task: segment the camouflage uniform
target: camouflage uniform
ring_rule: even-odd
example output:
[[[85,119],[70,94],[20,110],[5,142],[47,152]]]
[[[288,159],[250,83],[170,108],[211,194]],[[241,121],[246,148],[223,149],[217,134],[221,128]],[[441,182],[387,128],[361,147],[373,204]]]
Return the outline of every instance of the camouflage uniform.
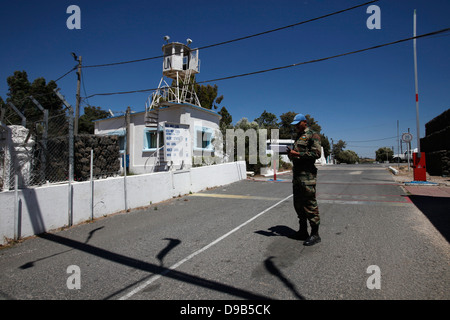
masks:
[[[305,224],[308,219],[311,226],[320,224],[320,219],[317,201],[316,198],[316,185],[317,169],[315,166],[315,160],[321,157],[321,148],[320,135],[308,128],[306,128],[304,132],[298,135],[294,145],[293,150],[298,152],[301,155],[297,157],[291,157],[293,164],[293,185],[294,207],[298,216],[300,224]]]

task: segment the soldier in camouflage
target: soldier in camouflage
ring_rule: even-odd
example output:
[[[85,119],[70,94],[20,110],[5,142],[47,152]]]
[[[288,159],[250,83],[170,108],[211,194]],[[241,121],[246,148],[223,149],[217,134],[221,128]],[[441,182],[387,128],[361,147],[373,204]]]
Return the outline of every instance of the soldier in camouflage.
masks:
[[[293,188],[294,206],[299,220],[300,228],[293,238],[300,240],[305,240],[304,245],[309,246],[319,243],[321,239],[318,232],[320,221],[318,206],[316,198],[316,185],[317,169],[314,162],[321,157],[321,145],[319,133],[313,131],[308,127],[306,117],[301,114],[297,114],[292,123],[295,127],[298,133],[294,144],[293,149],[288,148],[288,155],[293,164]],[[308,234],[307,227],[308,220],[311,228],[311,234]]]

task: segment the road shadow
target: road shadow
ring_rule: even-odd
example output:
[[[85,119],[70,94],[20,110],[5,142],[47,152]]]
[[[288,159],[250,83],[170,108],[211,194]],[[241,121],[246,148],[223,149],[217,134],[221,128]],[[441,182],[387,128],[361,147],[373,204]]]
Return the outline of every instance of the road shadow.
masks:
[[[182,242],[178,239],[169,238],[165,238],[162,240],[168,240],[169,242],[165,248],[160,251],[156,257],[160,261],[160,265],[163,266],[163,260],[166,255],[173,249],[181,243]]]
[[[105,249],[60,236],[55,234],[44,233],[37,236],[40,238],[66,246],[98,257],[107,260],[114,262],[136,269],[176,280],[212,290],[225,293],[240,298],[254,300],[269,300],[271,298],[229,285],[206,279],[193,275],[161,266],[106,250]],[[109,295],[107,299],[114,297],[123,292],[122,289]],[[176,241],[171,243],[173,244],[177,242]]]
[[[255,231],[255,233],[266,236],[270,237],[275,236],[283,236],[289,238],[293,238],[294,234],[295,236],[296,231],[291,228],[287,226],[279,225],[268,228],[268,231],[262,230]]]
[[[269,257],[264,261],[264,265],[267,271],[278,278],[297,298],[301,300],[305,300],[305,299],[297,290],[295,286],[292,282],[290,282],[288,278],[286,278],[274,263],[272,260],[274,257],[272,256],[270,257]]]
[[[409,198],[414,204],[429,220],[434,226],[445,238],[450,243],[450,197],[438,197],[419,195],[408,195]]]
[[[61,252],[54,254],[41,258],[37,259],[33,261],[30,261],[24,264],[19,267],[21,269],[27,269],[35,266],[35,263],[41,261],[60,255],[71,251],[75,249],[72,248],[71,249],[65,250]],[[102,226],[90,231],[84,243],[87,244],[92,237],[93,237],[94,233],[104,228],[104,226]]]

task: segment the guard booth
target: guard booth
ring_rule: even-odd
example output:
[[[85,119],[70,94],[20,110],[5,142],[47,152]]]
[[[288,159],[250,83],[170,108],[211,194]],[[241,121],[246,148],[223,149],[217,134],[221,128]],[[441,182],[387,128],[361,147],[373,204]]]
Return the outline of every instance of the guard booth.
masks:
[[[191,49],[188,45],[176,42],[174,42],[164,45],[162,49],[164,58],[163,63],[163,75],[169,78],[173,79],[177,79],[177,77],[185,78],[187,73],[189,75],[196,74],[200,72],[200,61],[198,58],[198,49]]]

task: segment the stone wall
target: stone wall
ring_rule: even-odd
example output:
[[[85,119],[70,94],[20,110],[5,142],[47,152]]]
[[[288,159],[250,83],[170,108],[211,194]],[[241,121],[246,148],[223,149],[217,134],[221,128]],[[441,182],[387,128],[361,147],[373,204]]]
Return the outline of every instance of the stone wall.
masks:
[[[427,171],[430,175],[449,176],[450,174],[450,108],[430,121],[425,126],[426,136],[420,140],[421,152],[426,152],[426,163]]]
[[[112,135],[107,135],[103,136],[99,135],[78,135],[74,137],[74,180],[79,181],[87,181],[90,177],[91,148],[93,151],[93,175],[96,177],[108,177],[118,175],[120,168],[120,153],[118,136]]]

